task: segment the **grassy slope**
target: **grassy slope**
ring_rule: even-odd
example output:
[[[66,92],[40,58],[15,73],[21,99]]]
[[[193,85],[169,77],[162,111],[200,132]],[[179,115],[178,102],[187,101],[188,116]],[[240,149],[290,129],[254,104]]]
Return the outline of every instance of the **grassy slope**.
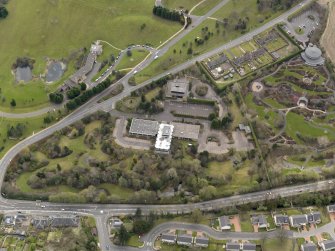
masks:
[[[2,110],[8,109],[11,98],[15,98],[17,102],[17,108],[40,106],[47,102],[47,93],[55,89],[59,83],[47,87],[40,81],[35,81],[26,85],[14,85],[11,73],[11,65],[18,56],[28,56],[35,59],[34,74],[45,72],[45,57],[57,59],[65,58],[72,52],[84,47],[89,47],[91,42],[98,39],[106,40],[118,47],[124,48],[129,44],[138,43],[143,44],[148,43],[157,46],[160,42],[165,40],[180,28],[180,24],[161,19],[152,15],[153,0],[126,0],[122,1],[114,0],[99,0],[93,1],[83,0],[73,1],[65,0],[49,1],[41,0],[29,1],[25,0],[19,1],[15,0],[9,2],[8,7],[10,14],[7,19],[0,22],[0,35],[1,39],[0,48],[0,84],[2,95],[6,97],[6,102],[0,104]],[[145,23],[146,27],[142,32],[140,26]],[[71,74],[74,70],[70,68],[66,75]]]
[[[200,0],[163,0],[163,5],[168,8],[171,9],[177,9],[181,8],[184,9],[189,10],[194,6],[200,2],[202,1]]]
[[[132,56],[128,57],[129,56],[124,56],[119,64],[116,68],[118,70],[126,68],[132,68],[134,67],[142,61],[149,53],[145,50],[136,49],[138,50],[132,50]]]

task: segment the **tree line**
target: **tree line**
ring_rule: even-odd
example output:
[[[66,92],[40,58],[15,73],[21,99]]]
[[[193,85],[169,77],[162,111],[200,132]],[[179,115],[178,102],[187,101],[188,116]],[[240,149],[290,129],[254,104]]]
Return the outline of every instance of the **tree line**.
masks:
[[[170,10],[164,7],[160,6],[154,6],[153,9],[153,14],[162,18],[165,19],[173,21],[177,21],[182,23],[183,25],[185,21],[182,14],[179,12],[174,10]]]

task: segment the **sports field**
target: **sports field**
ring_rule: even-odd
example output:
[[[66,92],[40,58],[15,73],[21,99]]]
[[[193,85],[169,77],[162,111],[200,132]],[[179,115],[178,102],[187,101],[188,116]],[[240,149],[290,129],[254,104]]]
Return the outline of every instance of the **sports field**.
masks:
[[[13,0],[8,3],[7,7],[10,14],[7,19],[0,21],[0,35],[1,39],[0,48],[0,85],[1,89],[0,110],[9,111],[10,102],[13,97],[16,101],[16,112],[25,107],[34,108],[45,106],[48,100],[47,93],[56,89],[59,83],[47,86],[40,80],[35,80],[27,84],[15,84],[13,75],[11,73],[11,67],[17,57],[27,56],[36,60],[33,72],[35,76],[45,72],[46,58],[59,59],[65,59],[81,48],[88,48],[92,42],[99,39],[105,40],[119,48],[125,48],[130,44],[150,44],[157,46],[181,28],[180,24],[152,16],[152,10],[155,0],[97,0],[93,1],[85,0],[36,0],[32,1],[22,0]],[[74,72],[74,59],[70,64],[65,77]],[[141,27],[144,23],[145,27],[141,29]]]

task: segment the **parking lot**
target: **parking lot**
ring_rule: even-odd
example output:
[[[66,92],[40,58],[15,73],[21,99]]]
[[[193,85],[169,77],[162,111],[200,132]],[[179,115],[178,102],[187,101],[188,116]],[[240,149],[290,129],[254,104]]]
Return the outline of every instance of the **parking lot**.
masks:
[[[188,104],[186,103],[176,102],[170,101],[166,101],[164,106],[166,111],[169,111],[177,115],[189,116],[203,118],[207,118],[210,114],[214,112],[214,107],[209,105]]]
[[[314,31],[319,25],[320,20],[317,12],[312,10],[309,10],[292,19],[292,21],[284,28],[289,35],[294,35],[300,42],[305,43],[309,41],[309,35],[314,32]]]

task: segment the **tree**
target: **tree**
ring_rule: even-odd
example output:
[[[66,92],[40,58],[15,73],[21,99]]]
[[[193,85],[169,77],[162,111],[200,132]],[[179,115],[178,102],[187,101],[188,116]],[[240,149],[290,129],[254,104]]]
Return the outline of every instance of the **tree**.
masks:
[[[202,212],[198,209],[197,209],[193,211],[191,215],[191,218],[194,223],[199,223],[201,219],[202,215]]]
[[[10,103],[11,106],[14,107],[16,106],[16,102],[15,99],[12,99]]]
[[[127,230],[122,224],[118,233],[118,237],[119,239],[120,245],[125,245],[129,239],[130,237],[130,235]]]
[[[4,6],[0,6],[0,19],[4,19],[8,16],[8,12],[6,8]]]
[[[127,50],[127,56],[130,57],[132,56],[132,51],[131,50]]]

